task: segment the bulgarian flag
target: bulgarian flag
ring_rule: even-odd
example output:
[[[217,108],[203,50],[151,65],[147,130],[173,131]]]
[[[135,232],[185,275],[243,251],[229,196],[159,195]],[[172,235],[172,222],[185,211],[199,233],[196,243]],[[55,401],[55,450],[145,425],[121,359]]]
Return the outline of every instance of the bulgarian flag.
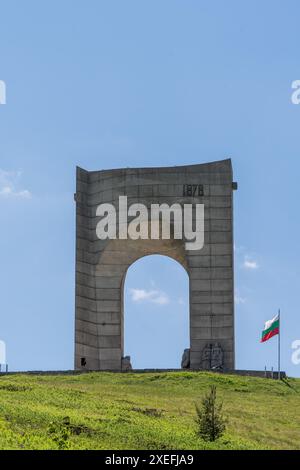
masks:
[[[268,320],[265,324],[262,334],[261,342],[264,342],[268,340],[272,337],[279,334],[279,315],[276,315],[272,320]]]

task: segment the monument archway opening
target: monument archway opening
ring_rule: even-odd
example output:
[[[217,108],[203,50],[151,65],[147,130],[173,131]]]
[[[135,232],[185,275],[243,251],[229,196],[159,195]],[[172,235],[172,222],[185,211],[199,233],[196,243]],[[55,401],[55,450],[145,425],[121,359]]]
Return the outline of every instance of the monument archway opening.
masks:
[[[186,270],[180,263],[169,257],[156,254],[140,258],[129,267],[125,276],[124,289],[124,353],[128,363],[135,369],[145,369],[180,368],[183,351],[190,348],[189,315],[189,278]]]

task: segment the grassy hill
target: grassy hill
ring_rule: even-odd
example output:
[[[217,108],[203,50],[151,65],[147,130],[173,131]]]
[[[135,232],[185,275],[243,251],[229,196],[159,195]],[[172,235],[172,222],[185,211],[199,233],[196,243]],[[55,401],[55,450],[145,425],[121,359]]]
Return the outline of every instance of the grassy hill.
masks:
[[[92,373],[76,375],[13,375],[0,377],[0,449],[55,449],[59,448],[84,449],[300,449],[300,379],[289,379],[289,385],[274,380],[199,372],[167,372],[163,373],[120,374],[112,373]],[[211,384],[216,384],[219,399],[223,401],[224,416],[229,419],[226,434],[216,443],[207,443],[197,437],[195,423],[195,402],[200,400]]]

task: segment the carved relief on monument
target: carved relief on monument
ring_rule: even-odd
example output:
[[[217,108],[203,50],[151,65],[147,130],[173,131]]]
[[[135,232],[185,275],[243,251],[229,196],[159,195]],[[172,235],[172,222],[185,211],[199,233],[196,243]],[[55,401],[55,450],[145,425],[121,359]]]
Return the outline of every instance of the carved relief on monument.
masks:
[[[202,369],[210,370],[213,369],[213,370],[222,369],[224,365],[224,356],[223,351],[219,343],[213,343],[215,344],[210,343],[206,344],[206,345],[202,352]]]

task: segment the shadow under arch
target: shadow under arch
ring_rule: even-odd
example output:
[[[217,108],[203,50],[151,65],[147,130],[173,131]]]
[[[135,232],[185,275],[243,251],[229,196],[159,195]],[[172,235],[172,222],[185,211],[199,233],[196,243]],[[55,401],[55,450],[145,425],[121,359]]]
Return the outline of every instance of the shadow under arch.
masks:
[[[190,348],[189,290],[189,276],[186,267],[172,256],[155,253],[143,256],[129,266],[122,280],[122,289],[123,297],[122,302],[123,312],[124,344],[124,354],[134,369],[145,369],[180,368],[183,351]]]

